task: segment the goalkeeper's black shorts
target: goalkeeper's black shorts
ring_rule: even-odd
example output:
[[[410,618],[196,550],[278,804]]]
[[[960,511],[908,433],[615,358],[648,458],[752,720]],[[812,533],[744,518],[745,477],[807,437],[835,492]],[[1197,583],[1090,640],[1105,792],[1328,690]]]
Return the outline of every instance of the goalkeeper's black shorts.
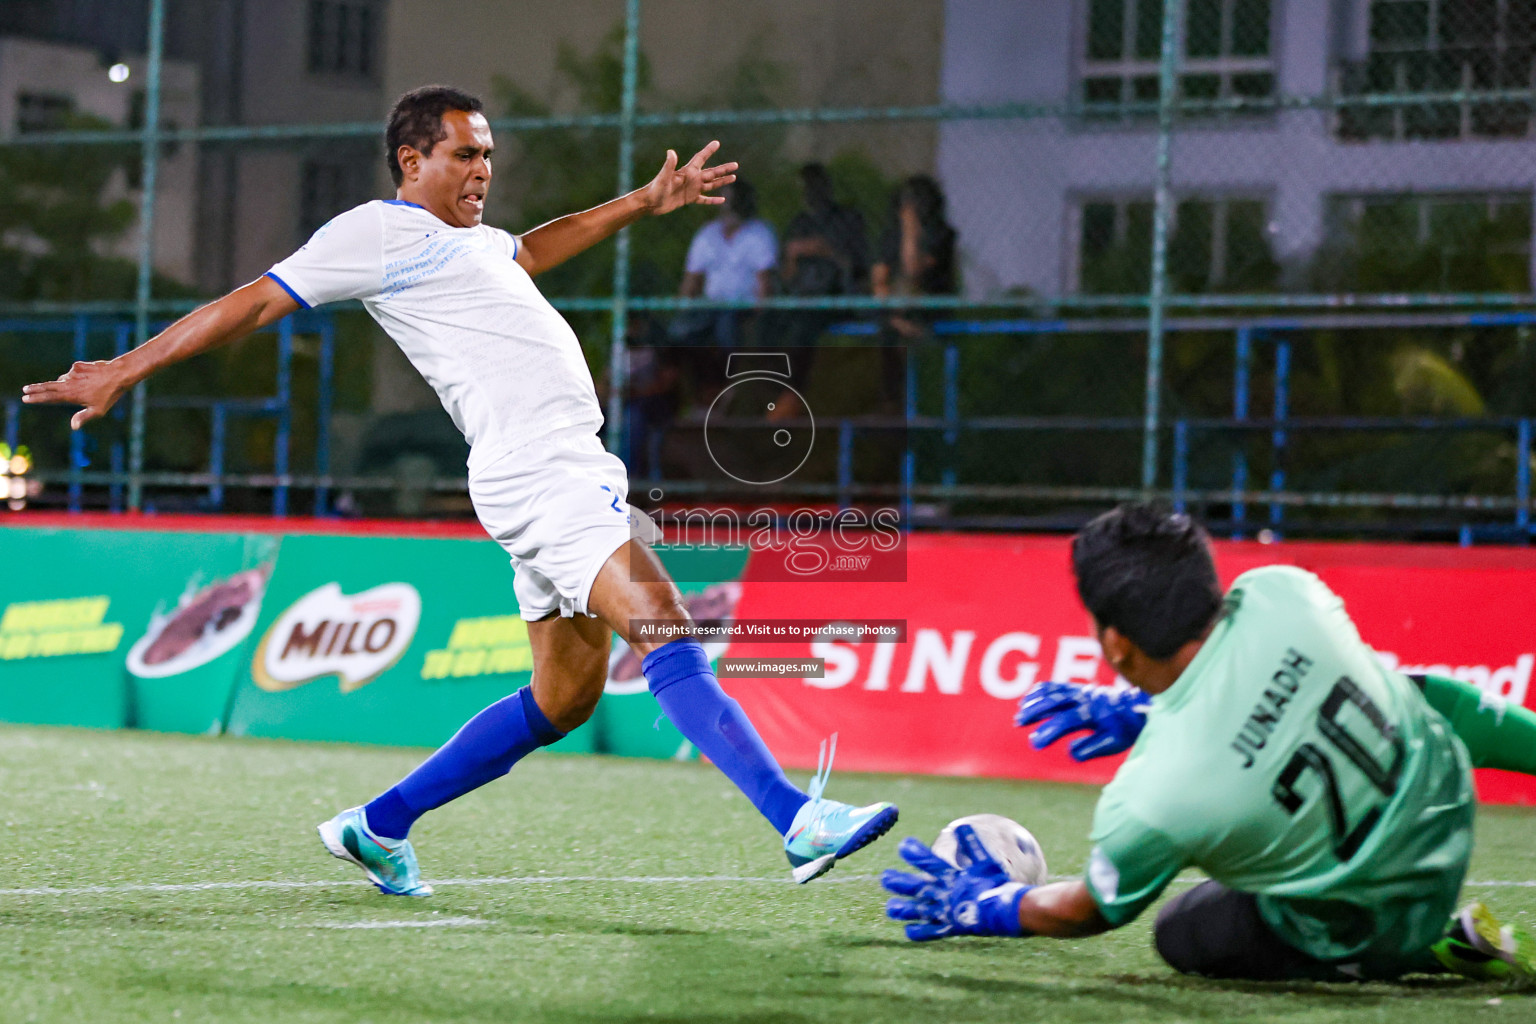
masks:
[[[1234,890],[1214,881],[1206,881],[1170,901],[1159,912],[1154,929],[1154,942],[1159,955],[1178,972],[1220,979],[1264,981],[1303,980],[1343,981],[1388,980],[1409,972],[1438,971],[1432,958],[1372,958],[1368,961],[1335,962],[1320,960],[1288,944],[1262,919],[1255,894]]]

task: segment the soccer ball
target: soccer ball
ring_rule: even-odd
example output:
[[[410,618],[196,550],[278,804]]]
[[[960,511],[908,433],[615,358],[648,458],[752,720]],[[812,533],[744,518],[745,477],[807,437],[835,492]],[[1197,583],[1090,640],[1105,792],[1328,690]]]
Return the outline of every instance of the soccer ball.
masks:
[[[1030,885],[1042,884],[1047,879],[1047,867],[1043,850],[1030,832],[1017,822],[997,814],[977,814],[959,818],[946,825],[931,847],[935,855],[955,866],[958,844],[956,829],[962,825],[971,825],[983,845],[996,861],[1003,866],[1011,880]]]

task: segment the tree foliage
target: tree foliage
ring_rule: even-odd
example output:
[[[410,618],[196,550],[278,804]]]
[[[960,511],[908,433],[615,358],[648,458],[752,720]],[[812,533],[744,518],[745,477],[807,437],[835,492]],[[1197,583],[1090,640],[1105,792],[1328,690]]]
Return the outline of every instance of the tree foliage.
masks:
[[[135,262],[110,254],[107,248],[131,230],[137,218],[137,205],[120,192],[128,168],[138,157],[138,149],[130,145],[26,146],[0,148],[0,223],[6,226],[0,237],[0,297],[9,300],[79,301],[132,298],[137,274]],[[111,128],[112,124],[90,115],[72,114],[61,127],[78,130]]]
[[[616,192],[619,132],[611,127],[527,131],[501,143],[508,155],[501,166],[512,209],[503,226],[520,232],[554,217],[608,201]],[[719,159],[739,161],[742,174],[757,187],[761,217],[781,231],[799,207],[798,162],[786,152],[787,132],[783,126],[722,124],[638,129],[630,178],[637,187],[652,179],[670,147],[685,161],[712,138],[722,141]],[[495,102],[507,116],[548,116],[558,108],[588,113],[618,111],[622,102],[624,29],[619,23],[589,55],[564,42],[557,51],[555,84],[549,95],[535,95],[505,75],[495,78]],[[781,65],[763,56],[759,41],[750,39],[718,80],[703,82],[696,95],[666,96],[654,85],[649,58],[641,52],[638,70],[638,104],[641,110],[686,109],[746,110],[786,106],[790,77]],[[670,294],[678,287],[690,238],[713,213],[705,206],[638,223],[633,230],[631,290],[638,295]],[[894,183],[873,160],[855,149],[822,155],[837,182],[839,200],[862,209],[869,225],[879,224]],[[547,273],[539,285],[549,295],[599,296],[612,294],[614,246],[603,246]]]

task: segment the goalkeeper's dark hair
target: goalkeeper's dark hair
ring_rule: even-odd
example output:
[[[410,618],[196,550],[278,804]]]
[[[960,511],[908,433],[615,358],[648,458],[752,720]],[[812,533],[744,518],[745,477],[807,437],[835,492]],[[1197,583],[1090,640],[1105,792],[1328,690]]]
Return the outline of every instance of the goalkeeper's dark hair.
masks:
[[[476,97],[453,87],[430,84],[403,94],[395,103],[388,118],[386,130],[386,160],[394,185],[399,186],[403,181],[403,172],[398,161],[399,146],[408,145],[429,156],[435,144],[448,136],[441,122],[445,113],[456,110],[471,113],[483,113],[483,103]]]
[[[1186,515],[1158,503],[1125,504],[1092,520],[1073,538],[1072,559],[1080,599],[1101,627],[1113,627],[1153,658],[1165,659],[1204,633],[1220,612],[1222,597],[1206,531]]]

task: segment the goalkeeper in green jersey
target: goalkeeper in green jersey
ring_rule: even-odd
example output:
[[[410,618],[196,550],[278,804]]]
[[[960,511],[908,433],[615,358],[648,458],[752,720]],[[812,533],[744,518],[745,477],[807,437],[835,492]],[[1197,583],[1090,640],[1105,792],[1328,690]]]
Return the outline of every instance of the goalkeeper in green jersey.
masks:
[[[1522,709],[1486,710],[1471,687],[1438,678],[1421,685],[1384,667],[1360,637],[1339,599],[1314,575],[1294,567],[1271,566],[1244,573],[1221,595],[1206,533],[1186,516],[1148,505],[1128,505],[1096,518],[1073,539],[1072,557],[1077,586],[1109,665],[1143,692],[1093,708],[1086,690],[1075,703],[1048,689],[1052,707],[1025,720],[1049,719],[1045,742],[1075,728],[1094,729],[1080,758],[1130,747],[1130,755],[1098,800],[1085,879],[1032,887],[1014,883],[962,825],[957,868],[939,859],[914,838],[903,841],[901,855],[920,872],[887,871],[888,911],[917,940],[969,934],[1077,938],[1124,926],[1148,908],[1182,870],[1198,867],[1210,878],[1164,905],[1155,924],[1155,948],[1181,972],[1231,979],[1383,979],[1427,971],[1529,984],[1536,975],[1536,944],[1520,930],[1503,926],[1479,903],[1453,914],[1473,845],[1474,763],[1531,770],[1536,753],[1536,717]]]

